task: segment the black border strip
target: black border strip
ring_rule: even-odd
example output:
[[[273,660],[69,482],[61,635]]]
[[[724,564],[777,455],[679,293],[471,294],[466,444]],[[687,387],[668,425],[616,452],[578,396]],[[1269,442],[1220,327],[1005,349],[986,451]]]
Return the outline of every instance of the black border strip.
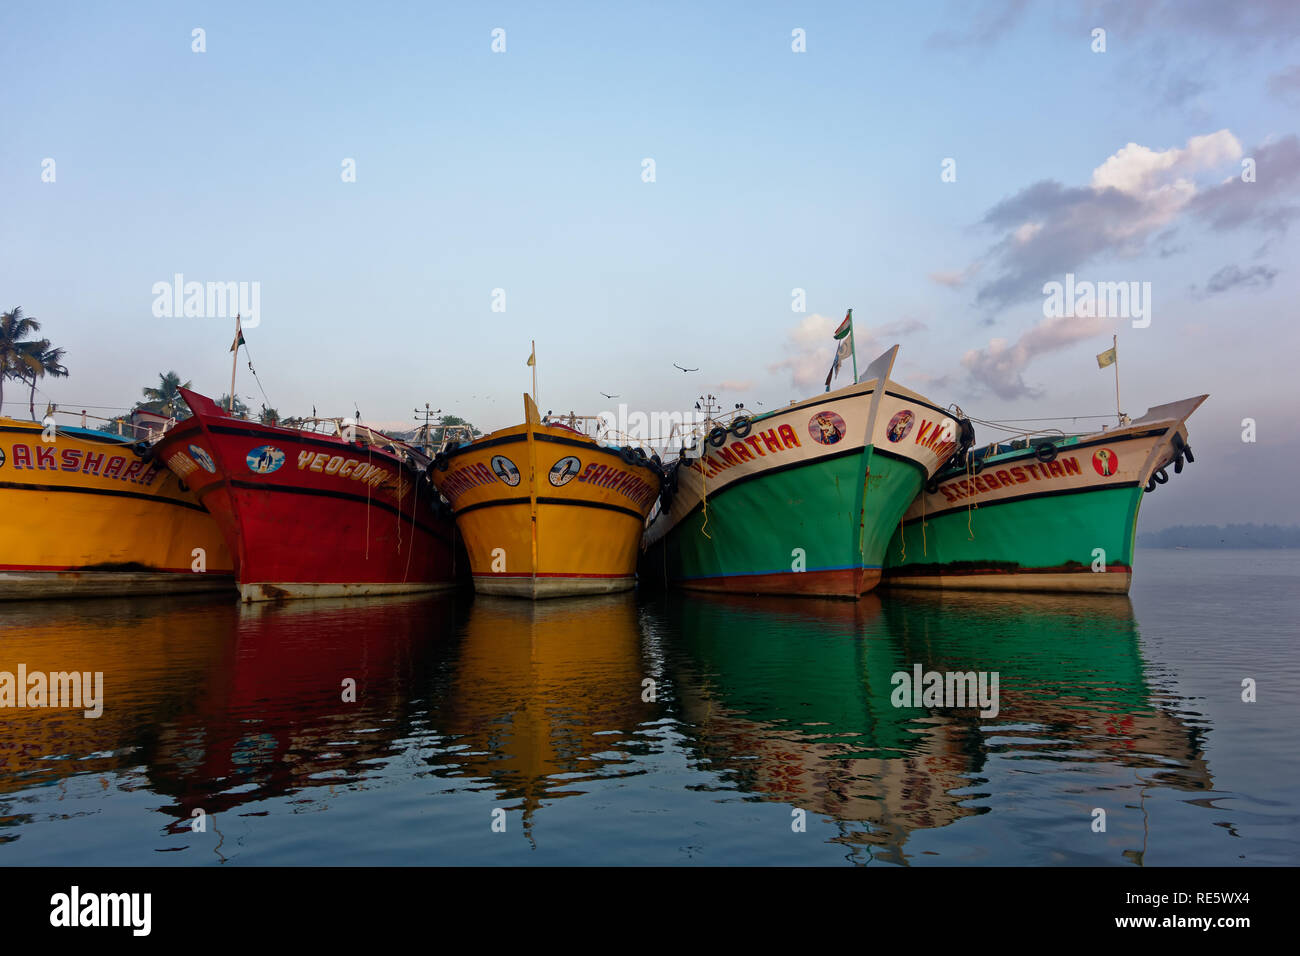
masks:
[[[44,492],[59,492],[89,494],[131,498],[152,501],[182,507],[204,513],[209,513],[203,505],[173,499],[161,496],[121,490],[89,488],[49,485],[28,484],[12,482],[0,482],[0,489],[14,489]]]

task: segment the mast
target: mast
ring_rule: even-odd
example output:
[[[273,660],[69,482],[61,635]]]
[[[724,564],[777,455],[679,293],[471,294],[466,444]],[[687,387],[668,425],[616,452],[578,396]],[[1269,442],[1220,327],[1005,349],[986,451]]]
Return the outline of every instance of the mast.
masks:
[[[231,350],[234,356],[232,360],[232,371],[228,405],[228,413],[233,417],[233,403],[235,399],[235,381],[238,359],[238,350],[242,337],[240,314],[237,312],[236,333],[233,345]]]
[[[1115,360],[1114,364],[1115,368],[1116,394],[1117,410],[1117,422],[1121,427],[1123,424],[1123,414],[1121,409],[1120,392],[1120,385],[1118,371],[1117,334],[1113,334],[1113,351],[1115,356]]]

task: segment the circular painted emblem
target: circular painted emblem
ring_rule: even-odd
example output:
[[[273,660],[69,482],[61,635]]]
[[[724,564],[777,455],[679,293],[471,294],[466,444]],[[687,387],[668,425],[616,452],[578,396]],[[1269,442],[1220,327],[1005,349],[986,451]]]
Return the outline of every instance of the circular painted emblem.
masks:
[[[280,449],[271,445],[264,445],[253,449],[246,455],[246,462],[250,471],[259,474],[269,474],[275,472],[284,464],[286,454]]]
[[[887,428],[887,437],[890,442],[898,442],[909,434],[915,421],[915,414],[908,409],[897,413],[889,422]]]
[[[1110,477],[1117,473],[1118,465],[1118,459],[1115,453],[1109,449],[1103,448],[1095,452],[1092,458],[1093,465],[1098,474],[1104,477]]]
[[[215,465],[212,459],[205,450],[194,444],[189,444],[188,449],[189,453],[200,466],[209,473],[215,473]]]
[[[839,442],[844,436],[846,432],[846,424],[842,417],[833,411],[826,410],[815,413],[809,421],[808,429],[813,440],[821,444],[830,445]]]
[[[577,476],[582,467],[580,460],[576,457],[570,456],[561,459],[554,464],[550,470],[548,478],[552,486],[562,487]]]
[[[503,456],[498,455],[491,458],[491,468],[500,480],[509,486],[517,486],[521,479],[520,472],[511,460]]]
[[[3,467],[6,461],[6,456],[3,448],[0,448],[0,467]]]

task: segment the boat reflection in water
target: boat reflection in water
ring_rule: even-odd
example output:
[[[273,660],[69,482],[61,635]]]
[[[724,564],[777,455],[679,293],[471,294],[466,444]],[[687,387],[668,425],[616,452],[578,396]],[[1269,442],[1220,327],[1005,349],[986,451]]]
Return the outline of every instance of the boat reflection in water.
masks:
[[[853,860],[998,862],[1006,858],[1142,863],[1147,795],[1211,790],[1202,750],[1204,720],[1178,713],[1179,699],[1148,684],[1128,598],[919,592],[853,602],[672,593],[651,602],[620,594],[535,602],[457,593],[243,605],[207,596],[13,605],[0,626],[0,671],[103,671],[103,716],[87,720],[79,709],[0,710],[0,863],[72,863],[94,846],[98,863],[141,864],[180,850],[175,862],[344,863],[675,861],[701,847],[709,862],[827,861],[827,852]],[[1001,713],[985,720],[973,709],[893,707],[893,675],[919,664],[927,671],[996,671]],[[753,804],[768,802],[808,811],[808,841],[790,842],[788,822],[755,828]],[[1091,834],[1089,812],[1097,805],[1115,810],[1107,835]],[[489,828],[498,807],[511,816],[504,839]],[[198,810],[210,823],[203,835],[191,828]]]
[[[73,604],[44,601],[7,605],[0,631],[0,670],[15,674],[20,663],[30,673],[81,672],[102,673],[102,714],[87,720],[81,707],[7,708],[0,712],[0,795],[61,780],[76,774],[109,773],[140,764],[138,749],[149,746],[153,735],[177,714],[192,710],[212,675],[221,672],[236,611],[226,595],[216,597],[109,599]],[[0,819],[0,843],[6,840],[4,827],[12,819]]]
[[[1146,682],[1132,609],[1127,597],[952,593],[880,598],[871,595],[856,604],[701,596],[665,606],[668,628],[680,632],[683,652],[674,671],[690,749],[736,791],[786,803],[834,820],[852,859],[906,863],[916,852],[905,847],[914,832],[946,827],[963,818],[992,811],[1018,811],[1013,774],[1062,772],[1077,779],[1050,784],[1066,799],[1077,793],[1077,805],[1065,811],[1037,786],[1025,792],[1051,806],[1063,859],[1117,862],[1116,855],[1140,863],[1143,848],[1088,842],[1091,807],[1136,804],[1136,797],[1108,797],[1097,790],[1163,786],[1185,791],[1208,791],[1212,785],[1202,752],[1201,730],[1166,707]],[[953,709],[894,707],[892,675],[918,664],[927,672],[998,672],[1000,714],[983,719],[975,708]],[[998,784],[988,787],[997,760]]]
[[[638,607],[633,594],[615,594],[528,602],[493,596],[476,595],[465,622],[454,678],[446,694],[431,702],[430,722],[455,741],[457,750],[428,758],[440,775],[477,777],[489,785],[507,809],[522,810],[526,833],[543,801],[586,792],[585,783],[620,775],[631,761],[625,749],[638,728],[662,715],[663,705],[645,700],[642,681],[653,675],[651,662],[643,661]]]
[[[137,861],[158,850],[212,849],[224,860],[235,848],[195,837],[190,824],[200,809],[223,841],[231,817],[331,809],[341,794],[415,783],[417,804],[446,805],[419,778],[441,778],[439,793],[489,791],[493,805],[523,813],[524,833],[531,840],[532,817],[543,801],[584,792],[583,781],[626,772],[625,733],[633,748],[646,749],[635,732],[662,712],[662,705],[643,701],[640,631],[635,597],[629,593],[535,603],[481,596],[431,595],[242,605],[204,598],[101,601],[73,610],[43,602],[15,608],[0,638],[0,670],[101,671],[106,701],[100,719],[87,719],[75,709],[4,709],[0,718],[0,845],[30,834],[37,815],[16,811],[22,805],[62,799],[68,786],[89,813],[113,809],[117,793],[144,789],[165,798],[150,805],[166,822],[136,811],[119,839]],[[368,833],[379,841],[414,821],[371,821],[348,837],[364,845]],[[355,700],[345,698],[349,681],[355,681]]]
[[[420,677],[455,629],[456,599],[443,594],[382,599],[330,599],[280,605],[237,605],[223,598],[104,600],[73,609],[43,601],[9,609],[0,639],[0,671],[25,662],[29,671],[102,671],[105,701],[101,718],[87,720],[79,708],[6,709],[0,719],[0,797],[45,784],[64,785],[78,775],[97,773],[104,791],[147,789],[171,800],[153,808],[173,820],[164,828],[173,835],[190,835],[195,810],[210,815],[276,797],[297,795],[296,803],[323,803],[341,784],[363,786],[412,726],[412,715],[420,706]],[[0,842],[14,839],[28,819],[0,807]]]

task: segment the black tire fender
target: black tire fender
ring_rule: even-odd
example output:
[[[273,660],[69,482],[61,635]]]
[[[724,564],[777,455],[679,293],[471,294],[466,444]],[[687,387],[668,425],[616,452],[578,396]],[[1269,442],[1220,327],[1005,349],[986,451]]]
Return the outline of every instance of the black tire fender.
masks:
[[[1045,464],[1054,461],[1057,456],[1057,450],[1055,445],[1049,441],[1044,441],[1034,445],[1034,454],[1036,459],[1040,462]]]
[[[1155,472],[1152,476],[1152,480],[1159,484],[1164,484],[1168,482],[1169,476],[1165,468],[1162,467]]]
[[[717,426],[711,430],[708,436],[708,442],[714,447],[720,447],[726,443],[728,433],[727,429],[721,426]]]
[[[926,482],[924,487],[927,494],[933,494],[937,493],[939,486],[939,482],[937,478],[931,477]]]
[[[752,428],[752,419],[742,416],[735,419],[731,426],[731,432],[738,438],[743,438],[749,434]]]

